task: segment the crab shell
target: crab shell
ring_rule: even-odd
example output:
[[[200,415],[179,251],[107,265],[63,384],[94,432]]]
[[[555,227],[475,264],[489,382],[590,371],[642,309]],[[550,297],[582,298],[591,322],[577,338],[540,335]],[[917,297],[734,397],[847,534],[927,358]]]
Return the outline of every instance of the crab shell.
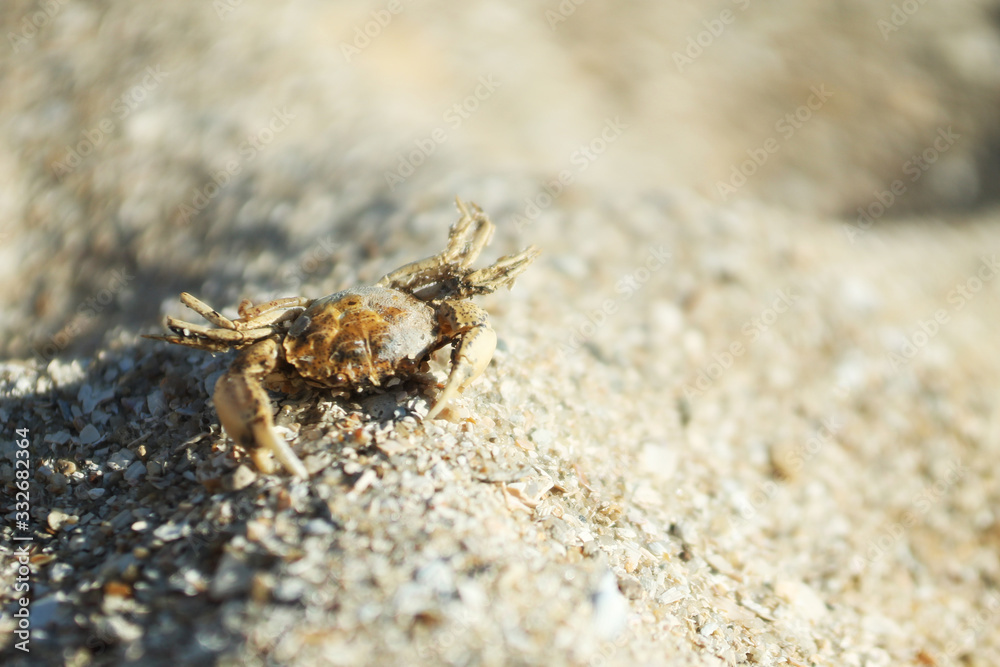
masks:
[[[435,309],[424,301],[398,290],[375,286],[366,286],[341,291],[316,300],[294,321],[283,342],[284,356],[306,381],[317,386],[334,388],[351,386],[359,389],[380,385],[390,377],[416,374],[432,352],[448,342],[439,338],[439,327]]]

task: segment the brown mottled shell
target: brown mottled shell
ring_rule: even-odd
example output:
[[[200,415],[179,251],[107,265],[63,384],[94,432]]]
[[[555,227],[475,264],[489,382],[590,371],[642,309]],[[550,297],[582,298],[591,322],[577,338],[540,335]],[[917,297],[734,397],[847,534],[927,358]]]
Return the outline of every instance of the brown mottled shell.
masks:
[[[390,377],[416,373],[423,362],[437,346],[437,324],[433,308],[413,296],[396,290],[373,286],[366,286],[338,292],[316,300],[298,317],[289,330],[283,343],[286,360],[310,383],[326,387],[377,386]]]

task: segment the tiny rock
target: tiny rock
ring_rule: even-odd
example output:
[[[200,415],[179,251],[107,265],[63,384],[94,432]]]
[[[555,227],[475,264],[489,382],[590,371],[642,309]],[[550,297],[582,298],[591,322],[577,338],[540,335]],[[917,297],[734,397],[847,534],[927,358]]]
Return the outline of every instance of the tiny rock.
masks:
[[[52,510],[47,517],[47,525],[54,531],[60,531],[64,525],[75,525],[78,521],[78,517],[71,515],[69,515],[59,510]]]
[[[99,431],[91,424],[87,424],[81,431],[79,436],[81,445],[89,445],[98,441],[101,437]]]
[[[257,476],[255,472],[245,465],[240,464],[233,473],[231,481],[233,490],[241,490],[251,485],[256,480]]]
[[[147,471],[145,465],[139,461],[135,461],[125,470],[124,477],[125,481],[130,484],[135,484],[145,476]]]

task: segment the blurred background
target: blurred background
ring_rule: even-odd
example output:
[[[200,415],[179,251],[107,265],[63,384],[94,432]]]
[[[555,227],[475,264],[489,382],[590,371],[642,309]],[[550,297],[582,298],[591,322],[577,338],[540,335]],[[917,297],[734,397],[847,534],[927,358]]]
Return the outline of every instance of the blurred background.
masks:
[[[331,2],[7,0],[0,10],[0,356],[32,362],[0,364],[0,420],[30,426],[54,470],[80,470],[33,503],[52,531],[58,561],[40,571],[40,583],[73,592],[49,641],[35,645],[65,655],[196,664],[184,655],[216,656],[197,635],[226,623],[256,665],[307,646],[353,664],[412,663],[421,641],[458,664],[559,664],[567,645],[584,661],[631,617],[636,640],[616,640],[612,663],[768,664],[999,665],[1000,439],[997,281],[1000,1],[808,0],[453,2]],[[481,205],[498,226],[482,264],[531,243],[543,251],[513,290],[481,299],[501,340],[491,368],[463,399],[475,417],[448,425],[451,444],[423,427],[407,438],[420,445],[386,459],[379,483],[353,485],[353,434],[312,411],[314,396],[284,400],[280,414],[337,474],[309,484],[323,519],[337,522],[306,580],[279,562],[260,566],[275,589],[321,592],[326,603],[258,605],[257,592],[220,603],[210,592],[231,578],[219,551],[259,528],[229,518],[229,494],[218,494],[218,464],[233,465],[208,394],[227,360],[135,338],[161,329],[164,313],[194,319],[177,301],[184,289],[231,315],[242,298],[316,297],[365,281],[441,249],[457,195]],[[186,551],[180,539],[145,552],[155,573],[135,599],[155,610],[126,622],[95,583],[113,576],[104,548],[123,555],[188,521],[215,536],[218,549]],[[459,596],[434,594],[448,613],[392,611],[438,552],[453,556],[455,585],[475,584],[483,622],[469,625]],[[566,531],[481,476],[496,466],[494,482],[533,468],[564,485],[543,501],[565,509]],[[268,524],[284,506],[283,485],[261,477],[241,495]],[[149,479],[134,486],[110,463],[134,458]],[[146,529],[120,530],[133,508],[157,512]],[[442,498],[417,490],[440,473]],[[107,655],[91,655],[93,637],[110,637]],[[386,512],[397,501],[415,509],[410,520]],[[187,586],[212,580],[208,597]],[[59,529],[71,513],[80,525]]]
[[[996,2],[755,1],[607,3],[591,0],[497,3],[330,2],[256,3],[234,0],[135,3],[111,0],[8,1],[3,4],[0,115],[0,271],[8,288],[0,295],[0,354],[41,359],[89,352],[117,331],[150,330],[183,288],[216,302],[294,294],[304,281],[334,290],[413,258],[406,241],[440,239],[443,209],[455,194],[479,202],[500,223],[501,250],[527,242],[529,222],[556,197],[564,207],[594,187],[608,193],[687,190],[725,207],[750,197],[787,210],[834,216],[853,224],[918,215],[952,222],[995,199],[1000,48]]]

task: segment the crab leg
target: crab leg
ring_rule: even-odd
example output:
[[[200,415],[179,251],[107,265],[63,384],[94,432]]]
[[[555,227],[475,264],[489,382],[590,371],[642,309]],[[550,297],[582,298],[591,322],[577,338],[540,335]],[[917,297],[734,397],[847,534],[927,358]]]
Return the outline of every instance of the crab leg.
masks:
[[[177,334],[161,335],[144,335],[142,337],[166,342],[211,352],[225,352],[233,348],[233,343],[221,340],[208,338],[192,337],[186,337]]]
[[[459,394],[481,375],[488,365],[496,348],[497,337],[489,323],[485,311],[469,301],[455,301],[442,304],[440,319],[443,334],[455,339],[452,354],[452,366],[447,383],[428,413],[426,419],[434,419],[443,410],[449,400]]]
[[[495,230],[495,226],[477,205],[471,202],[472,213],[466,204],[456,197],[456,205],[462,215],[460,222],[464,223],[461,227],[463,233],[459,234],[450,233],[448,246],[444,254],[457,260],[457,264],[462,268],[467,268],[472,264],[492,238]],[[471,239],[466,239],[470,234],[468,229],[473,221],[476,225],[471,232]]]
[[[274,330],[270,328],[243,330],[234,330],[222,328],[210,328],[167,317],[167,327],[173,333],[166,335],[144,335],[143,337],[214,352],[221,352],[240,347],[274,334]]]
[[[189,338],[206,339],[234,344],[253,341],[273,334],[274,330],[270,328],[242,329],[210,328],[176,319],[171,317],[167,317],[167,327],[182,338]]]
[[[536,246],[529,246],[520,252],[502,257],[497,262],[490,266],[470,273],[460,280],[459,296],[467,296],[492,293],[502,286],[510,287],[516,279],[541,252]]]
[[[437,255],[405,265],[381,278],[377,285],[411,292],[422,287],[436,283],[454,276],[456,269],[468,269],[491,239],[495,228],[493,224],[477,205],[470,203],[471,209],[457,197],[456,204],[462,216],[450,229],[448,244],[445,250]]]
[[[218,327],[231,330],[235,330],[237,327],[234,322],[224,316],[220,313],[189,293],[184,292],[179,296],[182,303],[199,314],[211,323]]]
[[[303,297],[287,297],[254,306],[248,300],[244,300],[239,307],[239,312],[242,322],[246,326],[257,327],[272,324],[289,319],[299,314],[300,309],[307,308],[313,300]],[[241,322],[236,322],[238,327]]]
[[[274,468],[272,454],[292,474],[302,478],[308,478],[308,473],[302,463],[285,440],[275,430],[272,415],[272,407],[260,380],[276,367],[278,356],[278,348],[275,339],[265,339],[240,352],[225,374],[221,376],[216,384],[213,396],[219,419],[227,433],[237,442],[249,450],[256,466],[263,472],[272,472]]]

